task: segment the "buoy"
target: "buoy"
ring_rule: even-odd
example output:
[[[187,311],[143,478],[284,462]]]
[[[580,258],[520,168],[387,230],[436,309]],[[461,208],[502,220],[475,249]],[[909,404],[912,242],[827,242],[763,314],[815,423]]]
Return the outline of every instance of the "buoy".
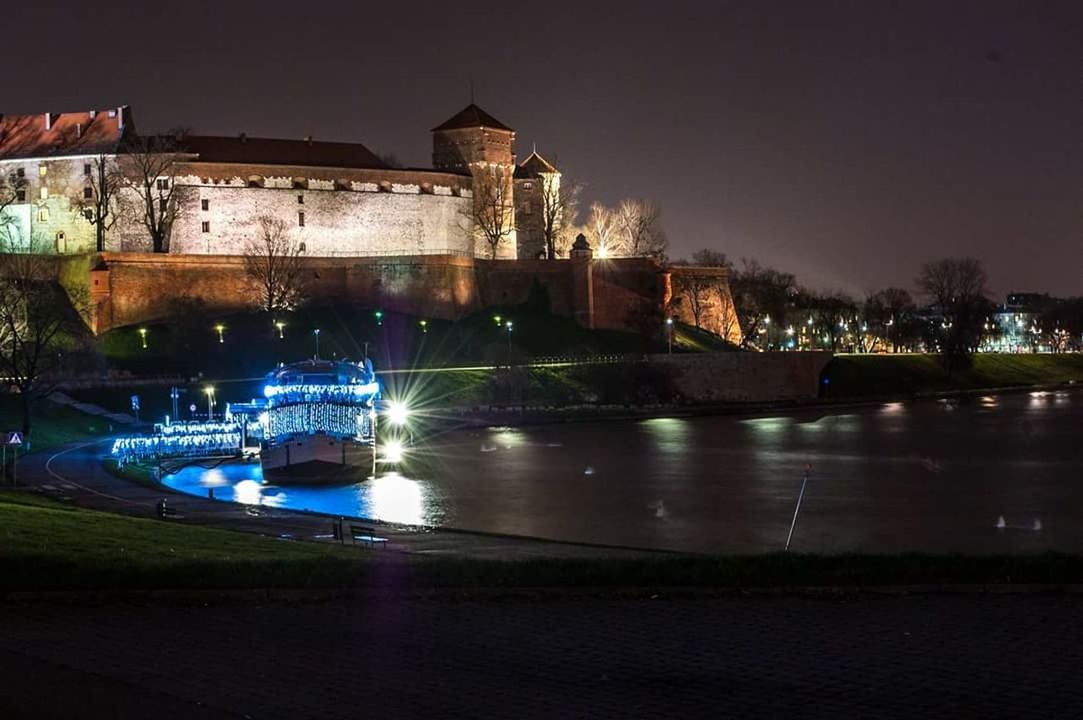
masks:
[[[997,519],[996,523],[996,527],[998,530],[1002,530],[1006,528],[1006,522],[1004,516],[1000,515]]]

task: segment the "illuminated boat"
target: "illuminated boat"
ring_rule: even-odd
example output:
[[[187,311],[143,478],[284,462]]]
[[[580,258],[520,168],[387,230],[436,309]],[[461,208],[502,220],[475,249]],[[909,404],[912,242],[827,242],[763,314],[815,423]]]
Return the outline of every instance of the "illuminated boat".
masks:
[[[344,361],[309,360],[281,366],[266,377],[262,402],[230,407],[233,412],[256,413],[264,432],[260,456],[265,479],[281,481],[333,481],[362,479],[370,473],[375,463],[375,443],[377,408],[381,390],[370,361],[359,364]]]

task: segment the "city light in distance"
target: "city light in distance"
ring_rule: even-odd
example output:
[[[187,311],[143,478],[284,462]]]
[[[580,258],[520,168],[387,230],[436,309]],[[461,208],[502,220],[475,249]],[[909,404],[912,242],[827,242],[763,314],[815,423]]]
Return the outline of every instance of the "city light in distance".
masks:
[[[403,402],[393,400],[388,402],[388,408],[387,413],[389,421],[394,425],[401,426],[405,425],[409,415],[409,411],[407,407]]]

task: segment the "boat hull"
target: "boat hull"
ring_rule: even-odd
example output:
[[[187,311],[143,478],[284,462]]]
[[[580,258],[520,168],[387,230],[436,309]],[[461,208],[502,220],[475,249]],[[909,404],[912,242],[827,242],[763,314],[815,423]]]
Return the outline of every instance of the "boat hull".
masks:
[[[374,460],[372,444],[318,435],[313,435],[265,446],[260,454],[264,480],[280,483],[327,484],[347,484],[363,480],[372,473]]]

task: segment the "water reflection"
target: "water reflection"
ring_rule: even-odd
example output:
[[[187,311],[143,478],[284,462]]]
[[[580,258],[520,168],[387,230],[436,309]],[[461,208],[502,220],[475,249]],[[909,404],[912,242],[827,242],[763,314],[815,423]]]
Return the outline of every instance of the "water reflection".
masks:
[[[1062,394],[981,396],[960,403],[890,403],[835,415],[807,412],[768,418],[696,417],[447,432],[421,441],[397,470],[339,487],[274,486],[264,483],[258,464],[186,469],[165,479],[172,488],[203,496],[213,487],[217,498],[418,525],[436,525],[585,542],[698,551],[755,552],[779,548],[784,540],[806,462],[813,465],[794,548],[815,551],[975,550],[996,552],[1050,547],[1083,550],[1083,484],[1073,481],[1083,460],[1083,392]],[[1017,515],[1043,518],[1041,535],[991,534],[996,516],[1004,514],[1012,526]]]

